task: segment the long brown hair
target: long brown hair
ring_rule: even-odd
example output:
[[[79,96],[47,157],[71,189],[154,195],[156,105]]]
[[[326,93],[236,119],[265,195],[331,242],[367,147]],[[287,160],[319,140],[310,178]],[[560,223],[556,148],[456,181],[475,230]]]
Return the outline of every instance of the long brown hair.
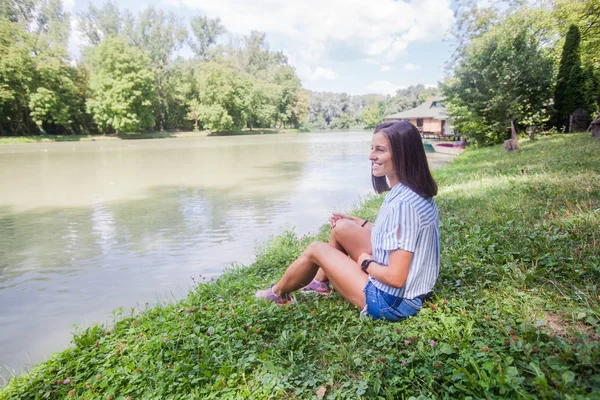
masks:
[[[430,198],[436,196],[438,190],[437,185],[431,174],[425,152],[422,140],[418,130],[414,125],[407,121],[395,121],[379,124],[375,129],[374,134],[381,133],[386,137],[390,145],[394,169],[399,182],[408,187],[423,198]],[[372,181],[374,189],[376,193],[382,193],[390,190],[385,176],[379,177],[372,175]]]

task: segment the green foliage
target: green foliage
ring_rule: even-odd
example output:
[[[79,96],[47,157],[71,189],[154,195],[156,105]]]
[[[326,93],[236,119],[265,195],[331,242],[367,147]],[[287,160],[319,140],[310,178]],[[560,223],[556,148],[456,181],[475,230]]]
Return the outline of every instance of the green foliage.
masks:
[[[192,63],[179,60],[170,66],[166,74],[167,81],[164,86],[165,104],[165,112],[166,118],[165,123],[167,127],[189,130],[193,129],[194,123],[188,119],[189,105],[190,100],[196,95],[196,89],[194,85],[194,69]]]
[[[383,121],[383,117],[379,108],[376,104],[372,104],[362,109],[362,119],[364,124],[366,128],[373,128]]]
[[[29,105],[30,113],[33,121],[40,127],[46,123],[50,123],[64,126],[68,128],[72,127],[73,119],[81,119],[81,113],[78,106],[79,100],[77,96],[76,75],[78,72],[56,57],[46,57],[38,56],[36,59],[37,64],[38,80],[36,83],[37,88],[30,94]]]
[[[562,56],[559,67],[554,94],[554,108],[560,116],[565,115],[569,115],[579,108],[587,106],[585,105],[586,97],[581,95],[585,92],[585,76],[581,64],[581,59],[579,47],[581,39],[579,30],[577,26],[572,25],[567,34],[563,49]]]
[[[78,14],[78,29],[90,46],[84,49],[85,63],[71,68],[67,54],[67,41],[69,34],[69,17],[63,10],[61,0],[27,0],[18,2],[8,0],[0,3],[0,112],[0,135],[31,134],[36,124],[41,132],[60,133],[94,133],[98,127],[103,132],[131,132],[155,127],[160,130],[191,129],[194,125],[219,130],[278,127],[297,128],[306,124],[308,99],[295,72],[282,53],[269,50],[264,32],[253,32],[239,43],[217,46],[217,40],[225,31],[219,21],[199,16],[192,19],[191,26],[192,38],[188,39],[188,27],[174,14],[149,7],[135,15],[127,11],[121,11],[115,2],[110,1],[99,7],[92,5]],[[197,55],[192,60],[174,59],[175,52],[187,43]],[[214,70],[228,71],[218,79]],[[215,88],[223,88],[225,93],[210,92]],[[199,89],[206,86],[209,93],[200,93]],[[212,83],[204,75],[215,75]],[[209,71],[202,71],[206,63],[210,64]]]
[[[585,65],[592,65],[596,70],[600,70],[600,17],[600,0],[584,0],[580,1],[562,0],[554,0],[551,2],[552,8],[554,32],[558,33],[560,40],[556,45],[557,61],[560,54],[562,41],[573,25],[578,27],[581,37],[580,47],[582,62]]]
[[[539,54],[547,61],[551,61],[551,70],[545,75],[552,79],[558,70],[553,92],[549,87],[544,95],[544,107],[532,108],[533,103],[518,104],[517,121],[524,125],[544,125],[553,113],[555,125],[565,125],[569,114],[581,107],[592,113],[598,108],[597,100],[600,95],[593,77],[600,69],[600,0],[558,0],[534,2],[517,1],[509,2],[504,8],[497,3],[482,4],[473,0],[460,0],[456,7],[457,23],[452,31],[456,44],[456,49],[448,65],[451,78],[445,86],[445,94],[450,94],[453,100],[446,104],[457,121],[455,125],[465,136],[469,136],[479,143],[493,143],[503,139],[509,130],[492,128],[489,123],[489,111],[502,102],[497,101],[500,96],[493,88],[480,87],[474,82],[468,82],[479,78],[465,73],[464,65],[472,62],[473,50],[478,44],[498,31],[504,29],[504,33],[498,40],[510,40],[524,30],[536,39]],[[524,91],[531,89],[535,91],[546,86],[545,79],[540,80],[538,75],[521,81]],[[512,71],[514,75],[531,73],[530,64],[513,64]],[[467,106],[477,97],[492,103],[483,109]],[[502,69],[503,59],[497,60],[494,56],[487,59],[491,68]],[[500,82],[509,73],[488,77]],[[531,59],[534,66],[540,66],[540,57],[535,57]],[[554,98],[554,112],[552,106],[550,97]],[[508,96],[519,102],[519,97]],[[463,79],[467,79],[467,85],[463,85]],[[462,73],[460,80],[456,72]]]
[[[154,126],[155,118],[152,112],[152,103],[155,97],[154,74],[146,68],[148,64],[148,60],[145,54],[138,49],[127,45],[125,38],[117,36],[108,38],[95,48],[89,59],[92,70],[90,85],[92,94],[87,103],[89,111],[100,128],[104,130],[113,129],[117,132],[133,132]]]
[[[23,132],[30,132],[30,126],[34,124],[41,130],[52,127],[55,132],[58,125],[64,131],[78,130],[78,123],[81,119],[81,109],[76,82],[78,78],[76,70],[65,62],[62,49],[52,40],[53,36],[41,37],[27,31],[20,23],[0,19],[0,134],[15,134]],[[52,22],[46,22],[45,26],[54,27],[59,30]],[[38,12],[45,12],[44,8]]]
[[[312,240],[326,240],[330,229],[324,225],[316,236],[299,238],[289,231],[277,236],[260,249],[252,266],[232,268],[213,283],[201,283],[179,302],[123,314],[112,327],[92,326],[75,333],[72,347],[57,354],[0,388],[0,399],[60,399],[69,397],[90,399],[123,398],[314,398],[318,389],[325,389],[324,399],[350,398],[395,399],[416,396],[423,398],[597,398],[600,393],[600,375],[596,366],[600,353],[600,308],[597,301],[600,276],[597,247],[600,218],[599,143],[587,135],[556,135],[523,144],[520,151],[507,156],[501,146],[467,150],[444,169],[434,172],[441,190],[437,198],[441,218],[442,266],[436,293],[417,316],[396,324],[359,318],[358,312],[336,293],[327,296],[295,295],[297,302],[284,307],[257,302],[252,293],[276,280]],[[372,195],[354,213],[373,220],[384,198]]]
[[[210,52],[216,43],[218,37],[226,31],[220,22],[220,18],[212,19],[205,16],[195,16],[191,22],[191,29],[192,37],[189,42],[190,46],[198,58],[205,60],[210,59]]]
[[[499,143],[508,137],[511,120],[521,123],[532,120],[535,115],[540,113],[543,105],[548,101],[552,75],[552,65],[534,32],[526,26],[522,26],[520,18],[505,20],[503,24],[496,25],[472,40],[454,71],[454,76],[446,82],[443,89],[449,113],[457,130],[463,135],[480,144]]]
[[[303,96],[301,83],[293,68],[286,65],[278,67],[274,77],[274,82],[278,85],[280,92],[277,107],[277,112],[276,121],[284,126],[297,127],[304,119],[306,115],[306,98]]]
[[[252,103],[252,82],[250,77],[235,70],[230,66],[209,62],[202,65],[197,72],[196,79],[198,98],[193,100],[190,105],[190,112],[188,118],[198,122],[206,129],[219,131],[236,129],[240,129],[245,125]]]
[[[600,70],[596,70],[592,65],[588,65],[584,72],[585,78],[585,102],[587,110],[591,115],[596,115],[594,114],[598,112],[598,108],[600,104]]]
[[[278,119],[279,115],[279,109],[278,105],[281,94],[280,87],[274,83],[265,82],[258,80],[254,80],[253,85],[253,89],[252,103],[249,111],[248,120],[248,128],[260,128],[273,126]]]
[[[9,116],[27,113],[28,95],[32,83],[35,78],[35,65],[30,53],[33,43],[33,38],[18,24],[0,19],[0,135],[7,129],[11,133],[27,129],[26,125],[28,120],[23,121]]]

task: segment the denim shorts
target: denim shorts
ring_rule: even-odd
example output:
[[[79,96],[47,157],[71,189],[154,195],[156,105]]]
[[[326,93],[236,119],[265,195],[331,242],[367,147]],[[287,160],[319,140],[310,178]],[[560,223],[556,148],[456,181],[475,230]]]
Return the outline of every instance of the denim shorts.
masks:
[[[422,309],[422,300],[418,298],[412,299],[405,299],[388,294],[374,286],[370,280],[363,290],[365,294],[366,301],[366,305],[361,314],[370,316],[374,319],[385,319],[394,322],[399,321],[408,317],[416,315]]]

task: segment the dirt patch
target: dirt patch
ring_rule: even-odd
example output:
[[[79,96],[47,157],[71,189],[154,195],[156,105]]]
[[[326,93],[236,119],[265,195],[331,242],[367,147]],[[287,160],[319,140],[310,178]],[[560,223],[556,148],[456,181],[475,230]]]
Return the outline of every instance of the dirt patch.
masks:
[[[571,323],[561,315],[550,312],[546,312],[545,320],[552,333],[558,336],[573,340],[575,332],[586,337],[591,341],[598,341],[600,338],[595,332],[593,327],[585,324],[579,321],[575,323]]]

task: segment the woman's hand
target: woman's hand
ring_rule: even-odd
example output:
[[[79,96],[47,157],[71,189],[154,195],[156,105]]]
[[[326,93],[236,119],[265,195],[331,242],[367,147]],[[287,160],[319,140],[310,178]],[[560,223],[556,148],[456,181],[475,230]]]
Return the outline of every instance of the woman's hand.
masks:
[[[332,213],[332,215],[329,219],[330,225],[332,229],[335,227],[337,221],[341,219],[347,219],[355,222],[353,218],[355,218],[342,213]]]
[[[373,256],[369,254],[365,253],[362,253],[359,257],[357,261],[360,267],[361,266],[363,261],[366,260],[372,260],[373,258]]]

